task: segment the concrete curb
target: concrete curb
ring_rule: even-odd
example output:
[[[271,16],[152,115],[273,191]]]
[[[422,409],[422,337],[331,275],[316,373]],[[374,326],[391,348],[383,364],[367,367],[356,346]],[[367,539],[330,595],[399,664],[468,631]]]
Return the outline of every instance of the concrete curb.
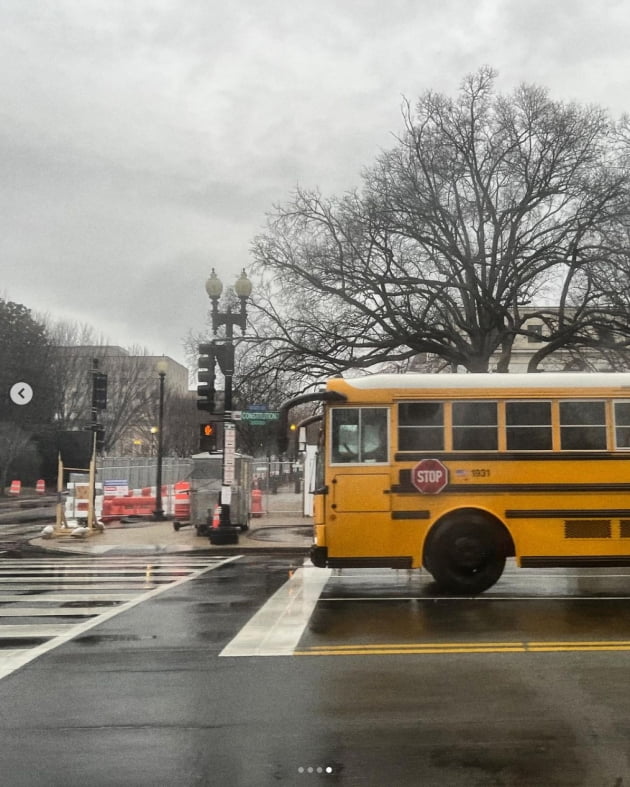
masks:
[[[107,527],[103,533],[97,532],[86,538],[78,539],[69,535],[50,539],[38,537],[27,540],[31,550],[69,555],[92,554],[196,554],[200,553],[229,555],[254,552],[263,553],[308,554],[312,542],[311,525],[300,522],[284,522],[279,525],[276,519],[273,524],[261,524],[239,535],[239,543],[232,545],[212,545],[207,536],[198,536],[193,528],[175,531],[172,522],[136,522],[128,527]]]
[[[81,539],[66,535],[53,538],[31,537],[22,540],[18,537],[4,548],[0,542],[0,555],[27,553],[31,555],[52,553],[68,556],[91,555],[187,555],[196,554],[229,555],[248,553],[306,556],[312,544],[312,520],[299,514],[301,496],[291,493],[283,492],[269,497],[269,508],[276,509],[250,520],[250,528],[239,535],[239,543],[232,545],[211,545],[207,536],[198,536],[194,527],[187,526],[175,531],[172,520],[159,521],[144,520],[106,525],[105,530]]]

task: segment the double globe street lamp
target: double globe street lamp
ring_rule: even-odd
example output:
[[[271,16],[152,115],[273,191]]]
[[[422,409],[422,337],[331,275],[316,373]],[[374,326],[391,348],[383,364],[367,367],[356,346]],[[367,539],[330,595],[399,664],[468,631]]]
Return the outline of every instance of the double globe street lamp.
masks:
[[[223,285],[213,268],[205,286],[207,294],[211,301],[212,330],[215,338],[220,327],[225,325],[225,336],[222,344],[214,343],[216,360],[224,377],[224,413],[223,418],[224,426],[222,456],[222,479],[220,503],[220,528],[223,534],[211,533],[211,543],[218,538],[222,542],[238,542],[237,530],[232,528],[230,514],[231,492],[234,475],[235,447],[235,430],[232,418],[232,410],[234,363],[234,355],[233,329],[235,325],[244,333],[246,329],[247,317],[247,301],[252,291],[252,284],[243,269],[233,288],[240,302],[240,310],[237,314],[232,313],[232,307],[229,303],[225,312],[219,312],[219,300],[223,291]]]
[[[232,381],[234,370],[234,358],[233,327],[238,326],[243,334],[246,330],[247,316],[246,303],[252,291],[252,282],[248,279],[244,269],[234,285],[234,291],[240,301],[240,313],[232,314],[231,305],[227,305],[227,310],[223,313],[219,312],[219,300],[223,290],[223,285],[213,268],[205,286],[206,291],[211,301],[212,307],[211,315],[213,333],[216,337],[218,329],[222,324],[226,326],[224,350],[217,355],[220,367],[225,379],[225,402],[224,407],[227,418],[231,414],[232,406]]]

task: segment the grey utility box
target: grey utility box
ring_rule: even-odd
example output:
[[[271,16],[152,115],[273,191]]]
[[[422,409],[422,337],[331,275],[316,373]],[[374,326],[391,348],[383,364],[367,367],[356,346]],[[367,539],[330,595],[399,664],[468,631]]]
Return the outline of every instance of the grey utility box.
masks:
[[[190,479],[191,483],[190,498],[191,524],[196,528],[199,535],[207,535],[216,505],[220,503],[222,471],[222,454],[206,452],[192,456],[193,465]],[[235,458],[234,480],[231,489],[230,524],[246,531],[249,525],[253,458],[236,453]]]

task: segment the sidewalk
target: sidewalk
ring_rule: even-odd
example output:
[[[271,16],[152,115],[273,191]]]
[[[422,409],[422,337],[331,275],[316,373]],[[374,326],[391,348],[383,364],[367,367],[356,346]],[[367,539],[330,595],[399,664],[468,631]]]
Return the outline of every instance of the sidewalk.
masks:
[[[312,543],[312,518],[302,516],[302,495],[286,491],[281,491],[276,494],[265,495],[263,501],[264,514],[260,517],[250,519],[250,529],[240,534],[238,544],[222,546],[211,545],[207,536],[198,536],[195,528],[190,526],[175,530],[172,521],[155,522],[138,520],[131,523],[113,522],[106,525],[104,532],[96,532],[87,538],[76,538],[69,535],[50,538],[37,537],[28,541],[32,546],[47,551],[78,555],[129,554],[189,554],[197,552],[228,555],[251,551],[266,552],[302,552],[306,555]]]

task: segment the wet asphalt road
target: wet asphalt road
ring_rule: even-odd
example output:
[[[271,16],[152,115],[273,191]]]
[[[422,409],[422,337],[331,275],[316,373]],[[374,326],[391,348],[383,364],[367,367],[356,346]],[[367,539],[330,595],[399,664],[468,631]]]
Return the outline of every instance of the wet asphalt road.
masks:
[[[435,597],[425,575],[404,571],[342,572],[330,576],[291,656],[221,657],[220,652],[299,566],[299,561],[255,556],[241,558],[150,599],[83,634],[0,681],[0,761],[3,785],[226,785],[231,786],[343,784],[348,785],[571,785],[629,787],[630,775],[630,575],[622,571],[508,571],[499,585],[478,599]]]

